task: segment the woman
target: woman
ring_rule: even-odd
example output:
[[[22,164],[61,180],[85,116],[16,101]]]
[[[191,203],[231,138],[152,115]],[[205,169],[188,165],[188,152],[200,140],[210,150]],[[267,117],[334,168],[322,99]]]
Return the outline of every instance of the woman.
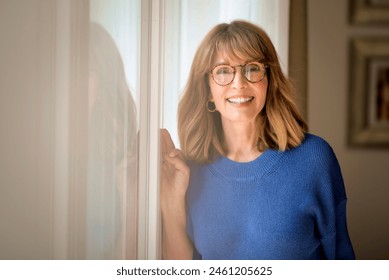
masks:
[[[307,126],[298,111],[294,102],[291,86],[281,70],[275,49],[266,33],[255,25],[242,21],[235,21],[229,24],[219,24],[209,32],[200,45],[194,58],[188,83],[179,106],[178,117],[178,129],[182,151],[175,149],[167,130],[162,131],[163,155],[161,191],[161,201],[163,224],[163,256],[168,259],[353,259],[354,255],[346,225],[346,195],[339,166],[331,147],[321,138],[307,133]]]

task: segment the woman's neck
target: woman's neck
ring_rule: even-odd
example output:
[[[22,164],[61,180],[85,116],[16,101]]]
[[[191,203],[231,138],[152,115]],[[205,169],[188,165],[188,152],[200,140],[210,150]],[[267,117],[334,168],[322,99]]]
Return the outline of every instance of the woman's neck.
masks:
[[[231,160],[239,162],[247,162],[251,161],[255,159],[262,154],[257,147],[258,140],[258,136],[257,131],[258,129],[254,123],[245,124],[239,123],[232,123],[230,124],[223,124],[224,138],[226,152],[226,156]]]

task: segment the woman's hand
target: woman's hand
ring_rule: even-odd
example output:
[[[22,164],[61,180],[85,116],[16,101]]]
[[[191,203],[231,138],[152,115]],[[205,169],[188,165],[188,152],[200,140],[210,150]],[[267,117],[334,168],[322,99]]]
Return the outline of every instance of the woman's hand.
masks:
[[[193,246],[186,232],[186,215],[185,196],[189,182],[190,170],[185,162],[184,157],[181,151],[175,148],[174,144],[167,130],[163,129],[161,132],[162,154],[161,171],[161,181],[160,196],[162,215],[162,251],[164,259],[191,259],[193,255]]]
[[[161,129],[161,136],[162,149],[161,178],[161,206],[163,212],[174,213],[178,214],[182,211],[185,211],[185,194],[187,190],[189,182],[190,170],[185,161],[183,154],[180,150],[176,149],[168,131],[165,129]]]

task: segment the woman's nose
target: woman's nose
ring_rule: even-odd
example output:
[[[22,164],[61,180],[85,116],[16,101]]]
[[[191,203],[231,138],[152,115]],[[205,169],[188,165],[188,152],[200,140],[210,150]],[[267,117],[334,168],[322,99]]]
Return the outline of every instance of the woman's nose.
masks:
[[[238,89],[246,88],[247,86],[247,81],[245,77],[243,76],[242,71],[240,66],[239,69],[236,69],[236,73],[231,85],[232,85],[233,88]]]

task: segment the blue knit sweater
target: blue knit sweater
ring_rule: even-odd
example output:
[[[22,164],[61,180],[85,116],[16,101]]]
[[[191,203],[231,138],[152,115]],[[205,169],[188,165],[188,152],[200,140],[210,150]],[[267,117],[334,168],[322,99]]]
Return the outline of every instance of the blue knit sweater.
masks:
[[[269,149],[252,162],[240,163],[221,157],[210,164],[202,165],[190,162],[191,172],[190,184],[187,194],[188,219],[187,226],[188,233],[195,246],[194,258],[211,259],[354,259],[355,257],[346,226],[346,195],[339,165],[331,147],[321,138],[308,134],[299,147],[283,152]]]

